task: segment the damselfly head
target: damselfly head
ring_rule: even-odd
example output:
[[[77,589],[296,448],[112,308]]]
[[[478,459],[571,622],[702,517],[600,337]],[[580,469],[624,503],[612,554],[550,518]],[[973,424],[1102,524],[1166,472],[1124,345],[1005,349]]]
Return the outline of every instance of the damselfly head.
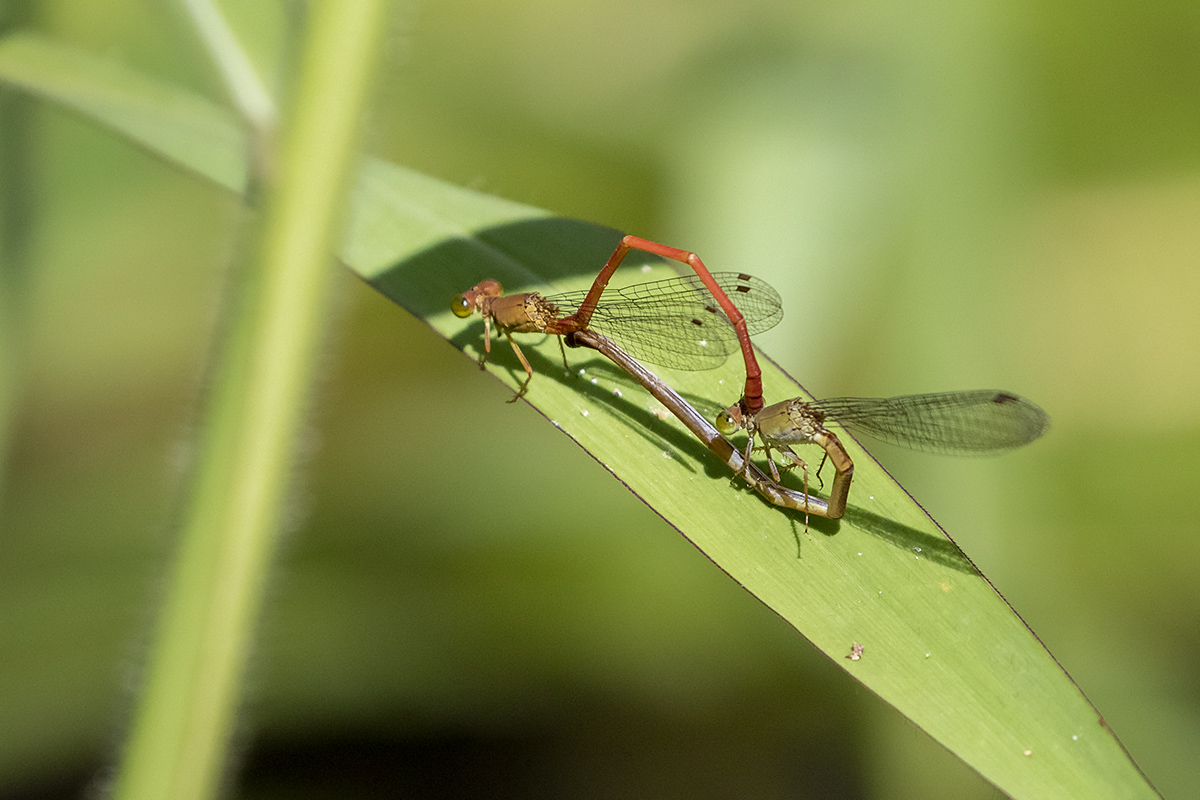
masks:
[[[500,296],[503,290],[500,283],[492,279],[488,279],[481,282],[466,292],[454,296],[451,303],[451,310],[458,318],[465,318],[470,316],[476,311],[481,310],[483,298],[492,298]]]
[[[734,404],[718,414],[714,422],[716,429],[723,435],[731,435],[743,427],[743,418],[742,411],[739,404]]]

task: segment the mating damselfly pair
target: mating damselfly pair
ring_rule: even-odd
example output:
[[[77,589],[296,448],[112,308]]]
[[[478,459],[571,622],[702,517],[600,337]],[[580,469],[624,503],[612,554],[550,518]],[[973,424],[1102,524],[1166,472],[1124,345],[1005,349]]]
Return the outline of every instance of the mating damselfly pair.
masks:
[[[511,334],[530,333],[556,335],[569,346],[594,348],[630,374],[754,489],[777,505],[836,520],[844,514],[855,464],[828,423],[914,449],[951,454],[989,454],[1019,447],[1041,437],[1050,419],[1038,405],[1009,391],[979,390],[873,398],[788,399],[769,406],[764,405],[761,371],[749,336],[768,330],[782,320],[782,299],[765,281],[743,273],[709,271],[696,254],[633,236],[625,236],[586,292],[545,295],[536,292],[504,296],[500,283],[487,279],[454,298],[451,310],[463,319],[479,312],[484,321],[484,349],[479,361],[482,369],[489,357],[492,325],[506,338],[527,374],[512,402],[527,393],[534,371]],[[743,354],[746,378],[741,398],[716,416],[715,427],[641,362],[684,370],[700,370],[718,367],[736,350]],[[607,291],[610,278],[631,250],[639,250],[687,264],[696,273]],[[820,446],[835,470],[828,501],[809,494],[807,463],[791,449],[800,443]],[[782,487],[780,470],[800,467],[804,475],[804,493]],[[723,438],[747,430],[748,442],[740,451]],[[751,463],[751,455],[763,450],[770,474]],[[771,453],[778,452],[784,464],[778,467]]]

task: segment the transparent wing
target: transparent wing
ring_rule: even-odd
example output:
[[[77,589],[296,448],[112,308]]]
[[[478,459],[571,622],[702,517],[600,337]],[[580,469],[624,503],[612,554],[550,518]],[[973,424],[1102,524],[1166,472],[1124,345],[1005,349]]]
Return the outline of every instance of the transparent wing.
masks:
[[[1049,427],[1049,418],[1045,411],[1029,400],[1008,392],[992,390],[971,391],[910,395],[887,398],[833,398],[818,400],[807,404],[811,412],[842,425],[853,432],[861,432],[890,443],[925,451],[955,454],[982,454],[1020,447],[1040,437]]]
[[[601,297],[590,323],[591,328],[607,336],[636,358],[655,365],[685,370],[703,370],[717,367],[739,349],[736,331],[716,300],[697,275],[687,275],[616,289],[607,289]],[[769,329],[782,319],[782,301],[778,293],[766,282],[752,276],[734,272],[715,272],[712,276],[744,317],[751,336]],[[575,313],[587,292],[571,292],[546,297],[548,301],[560,307],[563,314]]]

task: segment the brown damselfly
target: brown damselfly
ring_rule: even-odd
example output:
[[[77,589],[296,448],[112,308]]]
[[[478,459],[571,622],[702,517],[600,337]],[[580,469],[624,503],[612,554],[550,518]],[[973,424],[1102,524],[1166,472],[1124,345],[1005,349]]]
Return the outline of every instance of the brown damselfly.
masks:
[[[1007,391],[977,390],[878,398],[833,398],[817,400],[790,399],[748,414],[738,403],[726,409],[716,418],[716,429],[727,436],[743,428],[750,434],[743,456],[743,468],[749,468],[752,451],[764,449],[773,481],[779,483],[780,473],[770,452],[777,450],[788,463],[782,468],[799,467],[805,472],[805,487],[807,495],[807,466],[790,445],[812,443],[825,450],[819,470],[827,458],[835,469],[826,513],[810,512],[835,519],[843,516],[854,467],[848,452],[826,423],[835,423],[852,432],[863,433],[886,442],[919,450],[949,454],[981,455],[997,453],[1025,445],[1040,437],[1049,426],[1049,417],[1037,404]],[[762,443],[759,447],[753,446],[756,438]]]

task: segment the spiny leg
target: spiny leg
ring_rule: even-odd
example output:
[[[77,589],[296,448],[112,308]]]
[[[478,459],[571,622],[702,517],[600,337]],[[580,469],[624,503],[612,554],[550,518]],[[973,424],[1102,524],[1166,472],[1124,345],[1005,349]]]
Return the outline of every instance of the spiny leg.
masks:
[[[771,455],[772,447],[755,428],[749,430],[748,440],[743,455],[743,465],[740,471],[733,476],[735,480],[740,474],[745,474],[748,481],[752,454],[756,451],[764,451],[770,471],[773,482],[779,485],[781,478],[780,472]],[[756,447],[754,443],[757,435],[762,444]],[[794,464],[784,465],[783,469],[788,469],[796,465]]]
[[[806,500],[804,512],[805,516],[805,533],[808,532],[810,514],[808,510],[807,499],[810,495],[807,463],[785,444],[778,444],[774,447],[755,430],[751,432],[744,455],[742,471],[749,475],[748,471],[752,452],[756,450],[761,450],[765,452],[772,479],[777,486],[781,483],[781,471],[797,467],[801,468],[803,475],[803,489]],[[778,451],[787,462],[781,468],[777,466],[771,454],[773,449]],[[753,446],[756,433],[763,445],[757,447]]]
[[[764,451],[771,474],[772,478],[776,484],[780,483],[781,477],[779,470],[771,454],[772,448],[767,441],[763,439],[764,445],[760,449]]]
[[[754,442],[756,432],[753,428],[748,431],[748,440],[743,453],[743,459],[741,468],[735,472],[730,481],[731,486],[736,485],[737,477],[745,477],[747,483],[753,486],[755,483],[751,476],[750,470],[751,464],[751,456],[755,449]]]
[[[806,462],[787,446],[777,446],[778,451],[789,463],[784,464],[780,469],[785,470],[792,469],[796,467],[800,467],[807,478],[808,470]]]
[[[820,487],[824,489],[823,480],[820,473],[829,456],[828,452],[823,452],[822,459],[816,471],[816,475],[818,479]]]
[[[752,449],[764,451],[772,478],[775,483],[779,484],[781,480],[780,472],[771,454],[772,449],[779,449],[782,455],[786,446],[782,449],[778,447],[772,448],[770,441],[765,438],[756,429],[761,445]],[[795,465],[785,465],[782,469],[787,469]],[[751,451],[747,449],[747,463]],[[753,443],[753,435],[750,442]]]
[[[491,335],[490,316],[485,315],[483,319],[484,323],[484,349],[478,360],[478,363],[481,370],[484,370],[490,354],[490,343]]]
[[[557,336],[560,347],[560,351],[562,356],[565,372],[569,375],[571,371],[565,352],[564,340],[566,336]]]
[[[809,486],[809,473],[806,462],[791,450],[789,446],[783,445],[779,450],[781,455],[792,461],[781,469],[790,469],[798,466],[802,469],[803,477],[803,491],[806,498],[810,495]],[[808,534],[809,519],[809,515],[806,504],[805,515],[805,533]],[[819,477],[819,467],[818,469],[818,479]]]
[[[527,376],[515,396],[506,402],[514,403],[526,393],[527,388],[533,377],[533,371],[529,363],[521,350],[508,331],[504,331],[505,336],[509,342],[523,367]]]

